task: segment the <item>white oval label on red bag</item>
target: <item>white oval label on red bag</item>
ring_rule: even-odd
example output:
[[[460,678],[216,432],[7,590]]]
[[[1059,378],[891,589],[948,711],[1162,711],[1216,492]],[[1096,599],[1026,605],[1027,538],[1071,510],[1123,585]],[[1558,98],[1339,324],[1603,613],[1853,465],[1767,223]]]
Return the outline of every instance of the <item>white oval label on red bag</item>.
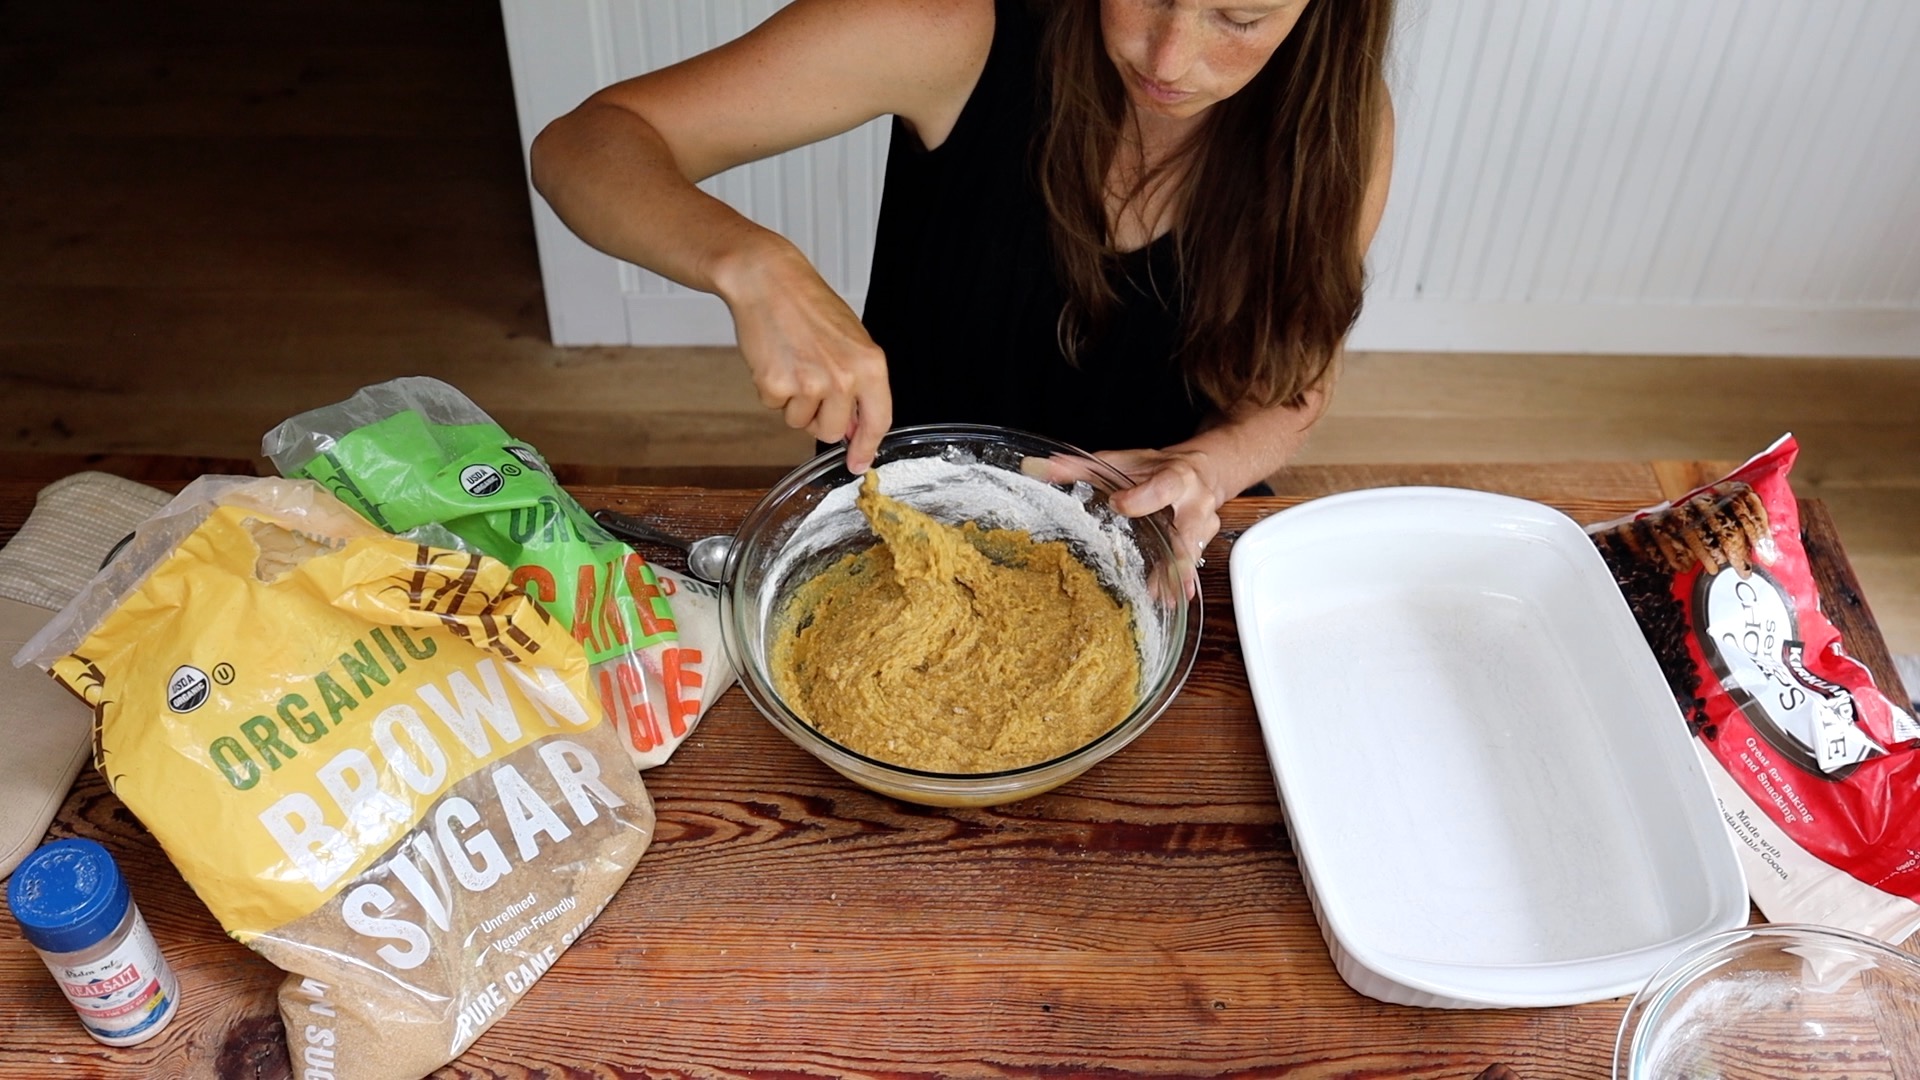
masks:
[[[1780,753],[1806,771],[1838,778],[1866,759],[1887,753],[1857,722],[1851,691],[1807,671],[1790,600],[1768,573],[1755,567],[1746,576],[1729,567],[1708,578],[1703,575],[1696,603],[1705,614],[1703,648],[1728,691],[1759,734]]]

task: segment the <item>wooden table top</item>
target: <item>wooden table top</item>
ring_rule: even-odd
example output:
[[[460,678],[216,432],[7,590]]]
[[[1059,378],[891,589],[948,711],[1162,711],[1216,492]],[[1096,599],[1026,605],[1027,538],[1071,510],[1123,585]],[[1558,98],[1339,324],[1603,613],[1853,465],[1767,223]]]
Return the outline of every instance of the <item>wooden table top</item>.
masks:
[[[1585,523],[1623,514],[1720,474],[1720,462],[1542,466],[1333,466],[1293,470],[1278,496],[1230,502],[1202,575],[1207,618],[1199,659],[1177,702],[1134,746],[1050,794],[997,808],[960,810],[914,807],[858,789],[787,741],[734,688],[721,698],[671,762],[644,774],[659,814],[655,842],[601,918],[503,1019],[436,1077],[595,1077],[1145,1075],[1470,1078],[1501,1062],[1527,1080],[1607,1078],[1624,999],[1551,1009],[1434,1011],[1386,1005],[1352,992],[1334,971],[1289,847],[1243,669],[1226,575],[1231,538],[1275,510],[1330,491],[1403,483],[1438,483],[1494,490],[1549,502]],[[274,997],[281,973],[225,936],[140,825],[88,769],[58,814],[51,835],[94,837],[113,851],[181,984],[181,1011],[164,1034],[135,1048],[104,1048],[86,1037],[11,918],[0,908],[0,1077],[294,1077]],[[1804,503],[1808,542],[1831,616],[1885,689],[1899,691],[1879,635],[1822,507]],[[582,503],[670,517],[691,530],[728,531],[758,498],[758,492],[581,485],[571,489]],[[0,541],[19,528],[42,481],[0,480]]]

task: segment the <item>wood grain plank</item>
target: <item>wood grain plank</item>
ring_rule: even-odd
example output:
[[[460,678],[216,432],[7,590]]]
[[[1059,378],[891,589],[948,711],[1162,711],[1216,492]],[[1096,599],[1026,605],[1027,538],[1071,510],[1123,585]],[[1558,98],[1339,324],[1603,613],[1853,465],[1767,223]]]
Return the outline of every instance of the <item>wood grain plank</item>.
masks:
[[[1657,459],[1745,460],[1790,430],[1798,437],[1803,451],[1794,475],[1807,481],[1911,485],[1914,477],[1913,462],[1920,461],[1920,428],[1906,420],[1826,419],[1721,410],[1679,423],[1599,411],[1565,416],[1543,409],[1511,415],[1452,413],[1415,418],[1342,414],[1332,411],[1319,423],[1297,460],[1303,464],[1439,461],[1486,463],[1519,461]],[[1909,410],[1920,406],[1918,399],[1900,406]]]
[[[1891,653],[1920,658],[1920,556],[1873,555],[1850,560],[1863,585],[1863,594],[1873,598],[1876,618]]]
[[[1850,422],[1866,426],[1907,423],[1920,396],[1920,366],[1904,359],[1839,359],[1827,357],[1785,357],[1444,353],[1423,352],[1363,353],[1346,356],[1330,415],[1408,420],[1478,416],[1503,419],[1555,418],[1661,430],[1681,439],[1694,432],[1718,433],[1734,423],[1748,422],[1762,428],[1765,441],[1797,424]],[[1744,458],[1764,447],[1765,442],[1734,447],[1721,457]],[[1710,457],[1698,452],[1673,457]]]
[[[1740,465],[1737,461],[1668,461],[1653,462],[1654,471],[1658,480],[1663,501],[1675,501],[1693,491],[1719,481]]]
[[[162,135],[204,143],[218,140],[387,138],[433,143],[466,138],[495,148],[516,138],[511,87],[474,79],[474,57],[495,48],[504,54],[504,41],[400,42],[383,33],[361,41],[315,42],[299,49],[265,50],[259,41],[198,42],[184,47],[153,38],[110,48],[96,42],[59,58],[18,45],[0,45],[0,64],[17,73],[0,102],[0,121],[18,140],[111,140],[125,144]]]
[[[1840,557],[1840,541],[1832,520],[1823,502],[1801,500],[1801,536],[1820,597],[1821,610],[1842,632],[1843,643],[1849,654],[1867,666],[1877,685],[1897,703],[1904,704],[1912,700],[1892,663],[1882,634],[1865,632],[1865,628],[1878,627],[1856,575],[1844,557]]]
[[[1418,485],[1486,489],[1493,484],[1500,493],[1544,502],[1573,493],[1599,501],[1637,501],[1643,506],[1660,500],[1656,470],[1641,462],[1508,462],[1490,470],[1479,464],[1423,463],[1384,463],[1298,464],[1281,471],[1267,481],[1279,497],[1311,498],[1363,487]]]
[[[1606,1073],[1621,1001],[1560,1009],[1435,1011],[1385,1006],[1350,992],[1333,969],[1290,849],[1244,681],[1222,557],[1202,571],[1209,616],[1195,673],[1174,707],[1132,747],[1051,794],[1002,807],[946,811],[910,806],[852,786],[777,733],[736,690],[722,697],[671,762],[646,774],[660,816],[654,845],[610,907],[524,1002],[437,1077],[888,1077],[1120,1075],[1470,1077],[1499,1060],[1531,1080],[1591,1080]],[[182,1014],[169,1031],[144,1046],[110,1051],[85,1041],[9,920],[0,914],[0,1077],[41,1077],[50,1065],[83,1076],[293,1076],[272,997],[279,973],[224,936],[145,832],[91,772],[77,784],[53,831],[99,838],[117,854],[183,982]],[[582,486],[574,490],[584,503],[653,514],[691,533],[730,530],[760,492]],[[24,519],[37,483],[0,479],[0,537]],[[1231,534],[1306,496],[1231,502],[1224,517]],[[1524,491],[1544,481],[1539,469],[1466,472],[1475,487]],[[1627,499],[1560,498],[1575,516],[1611,517],[1645,503],[1645,490]],[[1350,485],[1432,479],[1433,471],[1368,468],[1348,472]],[[1818,504],[1808,505],[1817,560],[1844,563]],[[1595,467],[1601,485],[1654,485],[1654,471]],[[1870,637],[1871,612],[1842,603],[1835,620]],[[1339,470],[1299,478],[1304,488],[1337,486]]]
[[[240,45],[269,50],[334,47],[381,40],[485,44],[499,43],[499,20],[494,12],[461,4],[424,4],[399,7],[331,3],[326,0],[291,0],[279,9],[279,20],[254,20],[259,8],[245,0],[199,0],[167,10],[137,3],[101,4],[113,13],[113,18],[78,18],[70,9],[9,5],[3,13],[4,40],[16,45],[55,49],[108,49],[143,46],[192,47]]]

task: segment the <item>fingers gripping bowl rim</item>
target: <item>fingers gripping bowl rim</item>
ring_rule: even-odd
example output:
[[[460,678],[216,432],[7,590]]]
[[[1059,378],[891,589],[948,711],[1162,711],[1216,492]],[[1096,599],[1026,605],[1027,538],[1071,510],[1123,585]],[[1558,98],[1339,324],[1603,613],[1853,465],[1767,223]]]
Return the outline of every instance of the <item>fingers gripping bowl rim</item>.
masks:
[[[1132,483],[1113,467],[1063,442],[1009,429],[972,425],[929,425],[897,429],[884,439],[875,458],[886,493],[953,525],[973,519],[993,527],[1026,529],[1038,539],[1064,539],[1134,613],[1142,665],[1140,694],[1134,708],[1120,723],[1086,744],[1048,761],[988,773],[941,773],[909,768],[868,757],[822,735],[782,700],[768,669],[775,618],[790,590],[845,554],[877,543],[852,501],[861,478],[847,471],[844,445],[795,469],[760,500],[735,534],[722,593],[724,640],[746,695],[776,729],[841,775],[872,790],[918,804],[985,807],[1037,795],[1072,779],[1127,746],[1159,718],[1183,685],[1198,648],[1203,606],[1197,590],[1189,597],[1170,512],[1130,520],[1109,508],[1108,498]],[[1071,478],[1054,484],[1028,471],[1034,458],[1053,459],[1052,475]]]

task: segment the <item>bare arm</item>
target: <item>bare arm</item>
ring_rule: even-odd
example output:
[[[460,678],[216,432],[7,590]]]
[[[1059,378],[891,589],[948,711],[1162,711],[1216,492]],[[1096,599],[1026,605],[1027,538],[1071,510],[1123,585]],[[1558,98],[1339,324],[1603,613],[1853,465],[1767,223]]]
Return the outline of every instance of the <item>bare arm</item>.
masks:
[[[720,171],[846,131],[880,115],[899,115],[933,143],[946,136],[976,81],[992,36],[991,0],[797,0],[739,39],[673,66],[607,87],[542,131],[532,145],[532,182],[570,229],[596,248],[726,300],[735,320],[739,341],[764,404],[781,410],[789,424],[831,442],[859,427],[849,446],[849,466],[862,471],[891,421],[884,359],[852,312],[791,243],[701,191],[697,182]]]

